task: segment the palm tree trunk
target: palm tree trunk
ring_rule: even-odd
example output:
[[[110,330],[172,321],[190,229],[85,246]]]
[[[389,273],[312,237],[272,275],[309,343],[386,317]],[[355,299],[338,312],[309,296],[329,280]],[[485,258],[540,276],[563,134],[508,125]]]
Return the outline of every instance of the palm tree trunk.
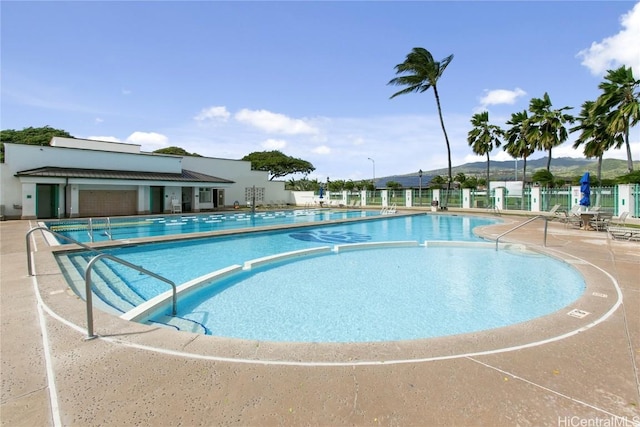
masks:
[[[549,173],[550,171],[550,166],[552,153],[552,149],[550,147],[548,150],[548,157],[547,164],[546,168]]]
[[[629,140],[629,131],[628,120],[627,122],[627,126],[625,126],[625,142],[627,154],[627,158],[628,172],[629,173],[633,172],[633,164],[631,150]]]
[[[596,197],[596,202],[594,206],[601,206],[600,204],[602,188],[601,173],[603,159],[603,155],[600,155],[598,158],[597,176],[598,184],[598,191]]]
[[[524,205],[524,197],[526,178],[526,164],[527,156],[523,156],[523,173],[521,195],[521,210],[525,210]]]
[[[486,198],[487,196],[487,207],[488,209],[491,205],[490,184],[489,178],[490,176],[490,159],[488,151],[487,153],[487,176],[486,180],[487,192]]]
[[[444,209],[448,207],[449,194],[451,186],[452,178],[452,165],[450,145],[443,118],[442,114],[440,101],[439,96],[436,85],[434,83],[433,88],[438,110],[439,118],[441,126],[445,139],[447,149],[448,159],[448,170],[447,193],[445,199]]]

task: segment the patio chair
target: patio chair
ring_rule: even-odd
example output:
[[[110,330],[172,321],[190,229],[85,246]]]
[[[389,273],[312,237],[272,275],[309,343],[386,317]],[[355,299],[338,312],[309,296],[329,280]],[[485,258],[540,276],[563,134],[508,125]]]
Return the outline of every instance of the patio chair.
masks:
[[[171,213],[182,213],[182,206],[180,202],[180,200],[174,198],[174,199],[171,200]]]
[[[561,211],[559,215],[559,220],[564,223],[566,229],[570,225],[578,228],[582,226],[582,221],[581,217],[579,213],[581,208],[580,205],[575,205],[569,212],[565,211]]]
[[[613,213],[603,212],[597,212],[599,213],[590,220],[589,225],[593,228],[598,231],[606,230],[613,216]]]

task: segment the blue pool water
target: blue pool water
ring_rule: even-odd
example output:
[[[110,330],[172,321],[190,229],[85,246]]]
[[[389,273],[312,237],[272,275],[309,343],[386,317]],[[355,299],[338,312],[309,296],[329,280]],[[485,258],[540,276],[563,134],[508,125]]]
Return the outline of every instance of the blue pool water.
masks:
[[[51,230],[82,243],[107,241],[191,233],[219,231],[265,226],[319,222],[324,221],[368,217],[380,215],[379,211],[352,210],[307,209],[305,210],[290,210],[259,212],[235,212],[189,215],[156,216],[144,217],[94,218],[89,226],[89,220],[62,220],[45,222],[45,225]],[[63,240],[59,243],[67,244],[67,240]]]
[[[556,260],[543,256],[486,248],[453,247],[417,247],[366,250],[303,258],[241,273],[215,283],[199,292],[179,299],[177,315],[201,324],[213,335],[273,341],[334,342],[353,342],[424,338],[488,329],[520,322],[554,312],[578,298],[584,289],[584,281],[574,269]],[[180,284],[231,265],[274,254],[323,246],[351,243],[397,241],[482,241],[472,233],[475,227],[496,223],[494,219],[446,215],[419,215],[294,229],[131,246],[109,249],[109,253],[152,271]],[[166,284],[107,261],[112,270],[129,285],[139,300],[147,300],[167,291]],[[95,254],[69,254],[70,259],[84,257],[85,262]],[[110,305],[123,311],[133,308],[115,304]]]
[[[584,290],[584,283],[577,272],[558,261],[539,255],[535,256],[490,248],[448,247],[418,247],[362,250],[307,258],[231,278],[180,301],[180,310],[186,318],[202,324],[214,335],[266,341],[301,342],[370,342],[430,338],[497,328],[525,321],[557,311],[579,297]]]

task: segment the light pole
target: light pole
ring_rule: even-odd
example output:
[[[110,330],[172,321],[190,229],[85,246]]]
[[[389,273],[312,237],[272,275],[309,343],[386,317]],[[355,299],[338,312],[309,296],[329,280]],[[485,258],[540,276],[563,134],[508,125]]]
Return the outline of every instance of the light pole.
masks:
[[[375,190],[375,163],[374,159],[370,158],[367,159],[371,161],[372,161],[373,169],[373,183],[372,181],[374,192]]]
[[[420,169],[418,174],[419,178],[419,205],[422,206],[422,197],[421,193],[422,189],[422,181],[423,171]]]

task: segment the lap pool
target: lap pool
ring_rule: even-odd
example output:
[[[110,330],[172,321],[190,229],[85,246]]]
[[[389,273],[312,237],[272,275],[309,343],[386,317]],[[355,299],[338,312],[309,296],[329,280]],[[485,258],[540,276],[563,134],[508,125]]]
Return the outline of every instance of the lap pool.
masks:
[[[494,219],[446,215],[420,215],[314,227],[113,248],[106,252],[157,273],[179,284],[194,284],[178,295],[178,316],[167,320],[170,304],[154,308],[139,321],[150,323],[166,323],[173,327],[212,335],[251,340],[286,342],[370,342],[419,339],[459,334],[502,327],[544,316],[566,307],[582,295],[585,288],[584,279],[574,268],[558,260],[522,249],[499,250],[474,235],[473,228],[494,223]],[[166,285],[106,260],[97,267],[93,287],[102,308],[118,313],[130,313],[135,307],[166,293]],[[58,255],[58,260],[75,290],[82,296],[83,281],[73,279],[94,254],[69,252]],[[250,261],[280,253],[307,250],[313,253],[252,265]],[[232,268],[233,272],[211,280],[210,273]],[[385,242],[403,242],[395,245],[379,246]]]
[[[132,239],[180,234],[199,233],[234,230],[267,226],[299,224],[380,216],[380,212],[371,210],[294,209],[290,210],[252,212],[226,212],[192,215],[182,215],[77,219],[68,219],[44,222],[44,225],[52,231],[82,243]],[[65,244],[69,241],[63,240],[57,243]]]

